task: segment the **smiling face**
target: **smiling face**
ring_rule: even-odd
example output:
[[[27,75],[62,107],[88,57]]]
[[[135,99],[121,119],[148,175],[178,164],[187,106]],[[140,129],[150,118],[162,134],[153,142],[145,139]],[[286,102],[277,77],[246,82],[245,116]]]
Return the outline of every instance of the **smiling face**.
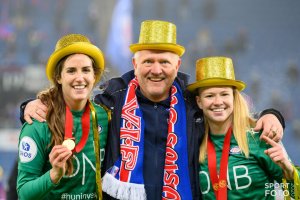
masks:
[[[181,63],[181,60],[179,56],[175,54],[170,52],[149,50],[143,50],[136,53],[133,59],[133,64],[136,76],[138,80],[141,92],[145,97],[154,102],[158,102],[164,100],[168,98],[170,89],[177,75],[177,73]]]
[[[74,54],[67,57],[63,64],[62,70],[59,78],[58,76],[57,82],[61,85],[64,99],[67,105],[73,110],[79,110],[83,109],[86,103],[89,98],[95,83],[95,75],[91,59],[87,55],[81,54]]]
[[[198,106],[202,109],[205,116],[207,120],[210,125],[214,124],[215,125],[222,125],[222,126],[231,124],[233,111],[234,108],[233,103],[234,103],[233,88],[231,87],[209,87],[205,88],[201,88],[199,91],[199,96],[196,97],[197,102]]]

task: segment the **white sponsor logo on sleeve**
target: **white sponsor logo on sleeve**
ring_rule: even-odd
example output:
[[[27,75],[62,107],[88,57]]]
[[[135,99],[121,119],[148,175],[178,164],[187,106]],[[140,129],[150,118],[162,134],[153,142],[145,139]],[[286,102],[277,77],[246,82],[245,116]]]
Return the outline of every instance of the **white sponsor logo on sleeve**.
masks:
[[[37,153],[37,146],[34,140],[31,138],[27,136],[24,136],[20,142],[19,147],[19,157],[21,162],[28,162],[32,161],[35,157]]]

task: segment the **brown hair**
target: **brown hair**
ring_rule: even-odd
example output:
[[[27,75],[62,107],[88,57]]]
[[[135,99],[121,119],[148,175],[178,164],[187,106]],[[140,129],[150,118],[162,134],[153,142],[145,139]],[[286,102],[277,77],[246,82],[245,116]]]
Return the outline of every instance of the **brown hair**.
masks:
[[[52,147],[55,145],[61,145],[64,139],[65,129],[65,116],[66,110],[65,112],[66,105],[63,96],[62,88],[61,84],[59,84],[57,80],[61,78],[61,74],[64,64],[66,60],[70,55],[63,57],[58,63],[53,74],[53,85],[49,88],[42,91],[38,93],[37,97],[47,106],[48,110],[46,118],[47,123],[51,133],[51,141],[48,147]],[[74,169],[73,164],[73,158],[71,157],[67,160],[66,167],[66,174],[71,175]],[[96,67],[94,60],[90,57],[95,75],[96,77],[99,73],[101,77],[103,71],[100,70],[100,68]]]

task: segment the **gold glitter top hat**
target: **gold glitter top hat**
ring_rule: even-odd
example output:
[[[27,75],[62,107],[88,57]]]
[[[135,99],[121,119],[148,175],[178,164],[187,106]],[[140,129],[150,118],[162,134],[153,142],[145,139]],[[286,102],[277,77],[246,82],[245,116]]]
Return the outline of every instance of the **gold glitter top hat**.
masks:
[[[140,31],[139,42],[135,44],[130,45],[130,50],[134,53],[141,50],[157,50],[168,51],[173,52],[180,56],[184,55],[185,47],[181,46],[176,43],[176,28],[175,24],[169,22],[157,20],[147,20],[142,22]]]
[[[238,80],[235,80],[235,75],[234,70],[233,63],[231,58],[223,57],[208,57],[197,60],[196,65],[196,82],[189,85],[188,85],[187,89],[192,92],[196,92],[196,89],[203,87],[220,86],[232,86],[236,87],[239,91],[242,91],[246,86],[247,85],[243,82]]]
[[[100,69],[100,71],[103,71],[105,67],[104,66],[104,57],[102,52],[97,46],[93,45],[87,37],[83,35],[79,34],[69,34],[62,37],[57,41],[56,46],[54,51],[49,58],[47,64],[46,69],[46,73],[47,77],[50,81],[54,82],[54,76],[53,78],[54,71],[59,61],[64,57],[73,54],[77,53],[81,53],[90,56],[94,60],[96,64]],[[96,78],[97,83],[100,79],[100,73]]]

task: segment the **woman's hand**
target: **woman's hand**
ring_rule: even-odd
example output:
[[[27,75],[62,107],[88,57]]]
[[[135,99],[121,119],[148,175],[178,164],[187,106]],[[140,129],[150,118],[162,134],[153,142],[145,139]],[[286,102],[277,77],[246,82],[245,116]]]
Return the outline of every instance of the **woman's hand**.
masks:
[[[283,170],[284,174],[284,177],[289,180],[293,180],[294,170],[293,166],[288,158],[288,157],[284,148],[281,144],[274,141],[268,137],[264,136],[262,136],[262,140],[263,140],[268,144],[272,146],[272,147],[266,150],[265,149],[265,154],[266,154],[271,158],[273,162],[280,166]]]
[[[49,160],[52,166],[52,168],[50,171],[50,176],[53,183],[57,184],[64,175],[65,175],[66,169],[66,162],[71,155],[72,157],[72,151],[69,150],[69,149],[62,145],[55,145],[52,149],[49,155]]]

